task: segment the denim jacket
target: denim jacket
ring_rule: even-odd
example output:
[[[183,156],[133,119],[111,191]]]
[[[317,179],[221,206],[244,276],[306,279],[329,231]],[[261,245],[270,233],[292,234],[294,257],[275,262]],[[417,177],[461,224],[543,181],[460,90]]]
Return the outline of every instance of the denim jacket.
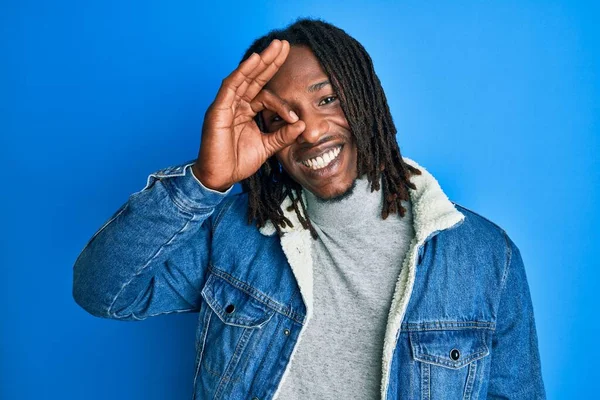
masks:
[[[231,196],[205,188],[191,173],[192,161],[152,173],[143,189],[133,194],[91,238],[74,264],[73,295],[77,303],[94,316],[123,320],[141,320],[158,315],[179,312],[198,312],[198,322],[195,341],[194,399],[272,399],[281,387],[292,358],[311,319],[313,296],[311,234],[302,228],[294,211],[288,211],[289,197],[280,205],[293,226],[284,228],[280,237],[270,223],[260,229],[247,222],[248,195],[243,193]],[[531,296],[520,252],[504,230],[483,217],[449,200],[434,177],[414,161],[405,157],[405,161],[423,172],[411,178],[417,190],[410,189],[415,234],[404,259],[390,306],[382,353],[381,399],[545,399]]]

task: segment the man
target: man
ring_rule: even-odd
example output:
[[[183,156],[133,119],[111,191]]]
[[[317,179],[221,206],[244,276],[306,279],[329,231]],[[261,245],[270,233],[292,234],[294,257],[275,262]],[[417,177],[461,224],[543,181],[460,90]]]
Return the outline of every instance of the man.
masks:
[[[345,398],[422,399],[494,398],[545,399],[532,305],[523,263],[518,248],[501,228],[477,214],[449,201],[433,176],[415,162],[401,156],[386,99],[367,52],[357,41],[329,23],[304,19],[255,41],[238,67],[224,81],[205,117],[198,159],[151,174],[144,189],[136,193],[93,236],[75,263],[73,295],[77,303],[96,316],[133,321],[171,312],[199,312],[194,387],[195,399],[340,399]],[[242,181],[243,193],[226,197],[233,184]]]

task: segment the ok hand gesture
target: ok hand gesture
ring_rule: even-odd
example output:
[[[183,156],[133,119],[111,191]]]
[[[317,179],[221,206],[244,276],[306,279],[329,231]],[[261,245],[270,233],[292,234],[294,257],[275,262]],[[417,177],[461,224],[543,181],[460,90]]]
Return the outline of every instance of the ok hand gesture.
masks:
[[[234,70],[228,77],[224,79],[215,99],[206,112],[202,133],[202,139],[198,157],[192,168],[195,175],[206,187],[223,192],[232,185],[254,174],[267,159],[280,150],[290,145],[305,130],[305,125],[283,100],[263,88],[279,69],[287,57],[290,47],[288,42],[275,39],[261,54],[254,53]],[[253,118],[265,108],[277,113],[287,123],[273,133],[262,133]]]

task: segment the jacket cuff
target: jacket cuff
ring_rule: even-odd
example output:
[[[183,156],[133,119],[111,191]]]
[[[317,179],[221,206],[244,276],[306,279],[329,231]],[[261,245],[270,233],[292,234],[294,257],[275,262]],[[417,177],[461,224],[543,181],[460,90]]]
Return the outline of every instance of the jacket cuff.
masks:
[[[150,175],[148,179],[147,187],[152,186],[154,179],[159,179],[166,187],[177,206],[184,211],[195,213],[207,211],[205,209],[216,207],[231,191],[233,186],[222,192],[210,189],[204,186],[193,173],[191,168],[194,162],[185,163],[187,164],[167,168]]]
[[[195,176],[193,172],[192,167],[193,164],[189,164],[184,167],[186,175],[191,175],[194,179],[204,190],[214,194],[225,195],[225,196],[230,193],[231,189],[233,188],[233,185],[229,187],[226,191],[223,192],[211,189],[204,186],[199,179]]]

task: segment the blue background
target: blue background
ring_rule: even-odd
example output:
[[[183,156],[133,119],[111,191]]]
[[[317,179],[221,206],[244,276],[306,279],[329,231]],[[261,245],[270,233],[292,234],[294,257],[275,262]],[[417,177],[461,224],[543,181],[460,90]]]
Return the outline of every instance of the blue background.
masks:
[[[204,112],[219,86],[254,38],[303,16],[318,16],[340,26],[364,44],[371,55],[390,102],[402,151],[432,172],[451,199],[478,212],[505,228],[520,248],[525,262],[535,310],[544,378],[550,399],[592,398],[599,380],[598,247],[600,167],[598,163],[600,100],[599,6],[586,3],[521,1],[436,4],[381,2],[367,4],[356,2],[227,2],[222,6],[196,1],[165,2],[151,1],[5,1],[0,2],[0,155],[3,167],[0,197],[2,214],[0,265],[0,399],[60,398],[65,399],[189,399],[192,391],[196,314],[170,315],[139,322],[120,322],[92,317],[76,305],[71,297],[72,265],[88,239],[131,193],[142,189],[150,172],[196,158]]]

